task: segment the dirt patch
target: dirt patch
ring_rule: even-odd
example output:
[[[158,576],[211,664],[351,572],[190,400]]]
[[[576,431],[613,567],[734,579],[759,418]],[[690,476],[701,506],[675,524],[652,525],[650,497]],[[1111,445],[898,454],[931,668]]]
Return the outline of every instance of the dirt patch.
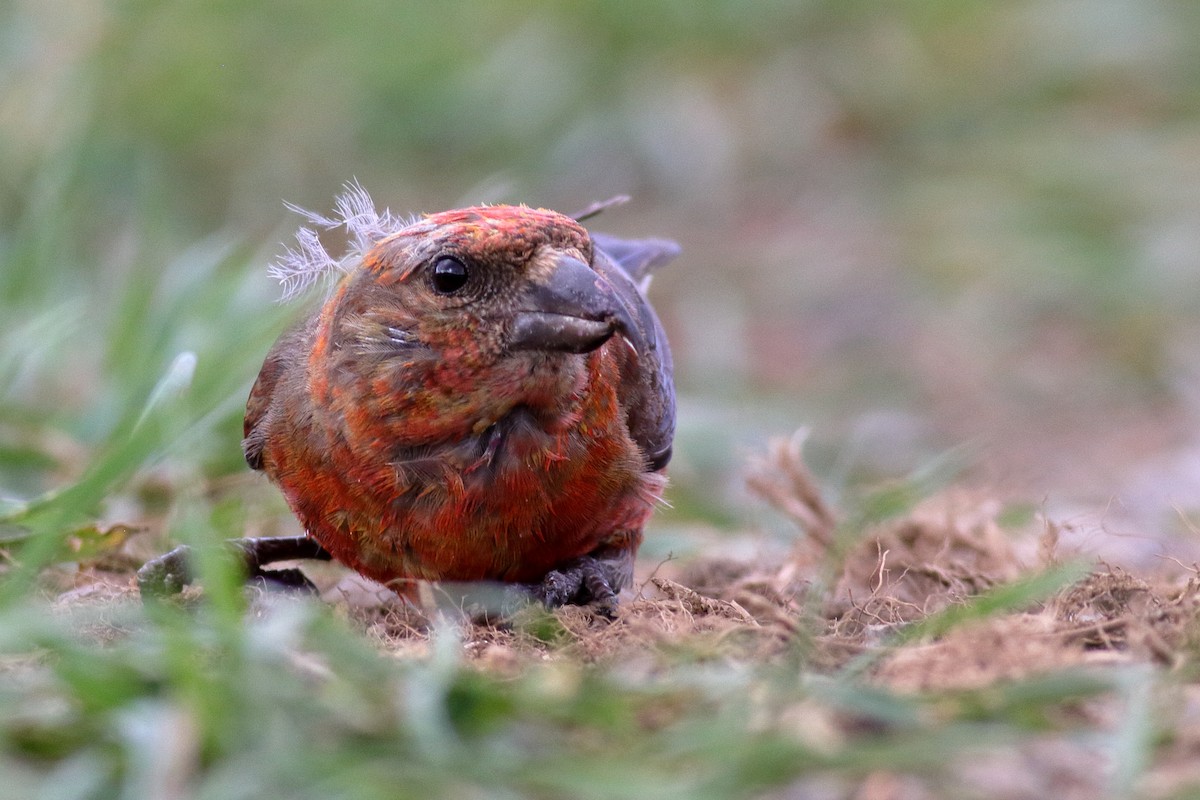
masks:
[[[1180,676],[1166,684],[1179,695],[1156,714],[1172,739],[1158,748],[1143,787],[1149,796],[1165,796],[1200,779],[1200,693],[1193,681],[1200,603],[1200,571],[1166,560],[1163,574],[1137,574],[1103,563],[1058,593],[914,638],[929,616],[971,608],[978,598],[1059,565],[1058,526],[1035,517],[1019,528],[999,523],[1004,506],[989,495],[957,489],[941,492],[885,520],[853,530],[822,498],[802,457],[800,437],[774,444],[752,483],[765,499],[793,519],[802,534],[790,556],[728,558],[714,554],[657,565],[647,565],[611,620],[586,607],[525,607],[501,617],[481,612],[478,601],[456,597],[452,587],[421,585],[416,605],[333,564],[305,567],[327,603],[397,660],[427,658],[433,649],[432,631],[452,625],[468,663],[495,676],[516,677],[535,664],[572,671],[578,663],[620,667],[621,675],[666,676],[685,662],[795,663],[807,672],[832,674],[849,665],[867,680],[890,690],[986,708],[1025,678],[1096,675],[1098,690],[1049,705],[1041,734],[946,765],[957,784],[994,797],[1093,796],[1105,785],[1107,752],[1069,731],[1116,731],[1130,706],[1119,688],[1121,670],[1157,670]],[[139,600],[131,569],[110,549],[102,559],[47,570],[41,585],[62,613],[73,612],[77,632],[102,644],[127,634],[128,609]],[[851,737],[878,735],[877,723],[838,710],[814,695],[779,713],[795,716],[797,735],[829,749]],[[848,796],[906,798],[944,796],[921,778],[884,771],[873,772]],[[251,613],[270,613],[271,595],[251,587]],[[181,601],[190,602],[203,591],[191,586]],[[316,669],[299,653],[297,669]],[[134,535],[127,546],[145,547]]]
[[[825,607],[825,615],[838,623],[839,634],[851,635],[880,626],[889,627],[912,622],[1017,578],[1023,571],[1008,536],[995,521],[996,503],[985,501],[975,506],[956,492],[922,503],[908,516],[870,532],[846,554],[838,581]]]
[[[1149,580],[1105,564],[1045,602],[961,625],[933,639],[893,643],[905,626],[1048,566],[1056,556],[1043,540],[1037,564],[1025,565],[1017,558],[1013,535],[995,521],[999,505],[953,492],[926,501],[902,518],[875,526],[846,552],[830,588],[820,590],[822,566],[813,559],[737,560],[704,557],[662,567],[645,579],[637,596],[624,601],[613,621],[586,608],[527,609],[502,622],[481,621],[443,601],[416,608],[368,585],[342,582],[330,596],[385,649],[402,657],[425,654],[430,628],[442,619],[460,625],[466,653],[483,668],[510,671],[531,660],[564,659],[586,662],[653,662],[654,656],[762,660],[799,648],[817,669],[834,669],[867,652],[876,658],[870,674],[882,684],[901,691],[966,690],[1068,668],[1144,662],[1171,669],[1195,646],[1200,579],[1193,574]],[[1046,538],[1046,526],[1039,524],[1018,535]]]
[[[655,656],[763,660],[785,652],[803,652],[813,668],[831,670],[867,653],[873,661],[873,679],[899,690],[969,689],[1074,666],[1140,662],[1176,668],[1198,641],[1195,619],[1200,608],[1200,574],[1181,568],[1169,576],[1139,576],[1102,563],[1083,579],[1045,602],[961,625],[933,639],[900,642],[896,635],[907,626],[1057,563],[1057,526],[1039,519],[1014,530],[997,522],[1004,506],[989,495],[955,488],[930,497],[891,519],[848,532],[839,512],[826,502],[802,455],[803,433],[772,443],[768,455],[751,465],[750,487],[795,522],[802,535],[790,557],[735,560],[711,555],[665,564],[642,576],[634,597],[626,598],[612,621],[587,608],[525,609],[504,619],[482,613],[442,587],[422,586],[417,607],[333,564],[305,567],[327,601],[397,658],[425,655],[433,625],[458,624],[466,654],[484,669],[513,670],[530,660],[567,659],[585,662],[647,661],[652,669]],[[107,547],[91,562],[47,570],[42,584],[59,609],[97,608],[87,634],[101,640],[121,635],[122,623],[106,610],[137,601],[136,585],[123,548]],[[146,548],[133,535],[124,548]]]
[[[1165,560],[1162,574],[1138,574],[1101,562],[1080,580],[1052,595],[916,638],[910,634],[932,615],[970,607],[980,597],[1060,564],[1057,525],[1035,517],[1019,528],[999,523],[1005,506],[987,494],[956,489],[941,492],[885,520],[853,530],[822,497],[801,454],[802,437],[775,443],[750,482],[757,492],[795,521],[802,535],[790,556],[728,558],[713,554],[657,565],[644,564],[634,592],[628,592],[613,620],[586,608],[524,608],[500,618],[445,587],[421,585],[416,605],[335,565],[305,566],[325,601],[395,659],[429,657],[435,629],[452,625],[470,664],[491,674],[516,677],[531,665],[618,664],[622,674],[662,675],[684,663],[708,660],[797,663],[810,672],[831,673],[850,664],[870,682],[903,693],[977,696],[983,707],[1019,681],[1041,675],[1115,675],[1125,668],[1171,672],[1178,695],[1159,715],[1171,723],[1171,740],[1159,748],[1144,788],[1150,796],[1164,796],[1200,781],[1200,692],[1193,679],[1200,607],[1200,570]],[[1044,735],[990,750],[951,766],[961,786],[977,786],[981,797],[1093,796],[1103,785],[1104,754],[1096,745],[1056,731],[1116,729],[1128,705],[1117,689],[1054,706]],[[127,634],[125,610],[140,601],[129,562],[119,550],[105,550],[104,557],[45,571],[41,585],[59,611],[74,612],[78,633],[102,643]],[[811,697],[795,710],[797,735],[834,747],[866,724]],[[853,797],[942,797],[918,778],[879,771],[868,775]],[[251,613],[268,613],[271,596],[251,588]],[[181,600],[191,602],[203,591],[191,586]],[[145,548],[135,535],[127,546]]]

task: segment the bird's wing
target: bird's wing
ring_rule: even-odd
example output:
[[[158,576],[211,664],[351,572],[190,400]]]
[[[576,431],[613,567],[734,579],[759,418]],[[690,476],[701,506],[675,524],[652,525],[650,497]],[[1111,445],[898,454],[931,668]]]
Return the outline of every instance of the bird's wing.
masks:
[[[638,354],[637,363],[623,376],[622,395],[631,435],[647,455],[648,468],[654,472],[665,467],[670,458],[675,426],[675,401],[672,358],[662,326],[638,284],[647,278],[650,270],[668,262],[680,253],[680,247],[673,242],[658,239],[626,240],[594,233],[591,238],[596,246],[595,269],[608,279],[635,322],[636,330],[627,332],[626,337]]]
[[[600,233],[589,233],[594,245],[604,252],[608,258],[621,267],[639,287],[644,292],[648,284],[648,279],[653,271],[675,259],[681,252],[680,246],[673,241],[655,238],[628,240]]]
[[[267,422],[273,403],[276,387],[280,380],[299,358],[309,351],[303,342],[311,337],[317,318],[315,314],[285,331],[277,340],[268,353],[248,398],[243,427],[243,438],[242,447],[245,458],[250,467],[256,470],[262,469],[262,453],[268,427]]]

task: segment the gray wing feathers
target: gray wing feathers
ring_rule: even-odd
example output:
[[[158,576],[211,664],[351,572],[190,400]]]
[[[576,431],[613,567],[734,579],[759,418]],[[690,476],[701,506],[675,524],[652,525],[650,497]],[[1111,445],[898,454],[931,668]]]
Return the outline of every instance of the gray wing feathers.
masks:
[[[590,233],[593,243],[618,265],[644,290],[643,281],[648,278],[653,271],[675,259],[681,252],[680,246],[673,241],[654,238],[635,240],[627,240],[600,233]]]
[[[318,319],[315,314],[284,332],[270,349],[249,396],[243,426],[243,453],[248,464],[252,469],[259,470],[263,468],[263,453],[271,417],[276,412],[276,388],[280,381],[286,381],[290,372],[298,361],[302,361],[310,350],[309,342]]]
[[[594,265],[611,283],[637,325],[637,330],[629,332],[627,337],[638,354],[637,364],[623,379],[622,394],[627,410],[630,433],[646,454],[648,470],[655,471],[665,467],[670,458],[675,426],[675,401],[672,358],[661,324],[638,284],[648,279],[650,271],[670,261],[680,253],[680,247],[673,242],[658,239],[624,240],[601,234],[590,234],[597,250]]]

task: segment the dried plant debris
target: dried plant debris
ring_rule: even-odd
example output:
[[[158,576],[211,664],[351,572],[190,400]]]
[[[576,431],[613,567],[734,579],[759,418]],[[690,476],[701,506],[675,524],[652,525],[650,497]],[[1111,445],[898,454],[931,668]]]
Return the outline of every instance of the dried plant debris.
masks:
[[[1106,562],[1058,592],[946,627],[921,626],[932,615],[973,608],[977,600],[1059,565],[1057,526],[1034,517],[1018,528],[1002,525],[1003,504],[982,493],[947,489],[892,518],[848,532],[840,513],[821,500],[794,440],[772,452],[788,477],[771,488],[782,507],[809,509],[795,518],[814,527],[794,551],[713,546],[696,558],[639,564],[641,571],[611,620],[587,607],[543,608],[532,604],[489,615],[450,587],[421,584],[414,604],[333,564],[305,567],[321,595],[304,599],[249,587],[248,616],[277,614],[290,603],[324,603],[388,657],[409,663],[436,661],[450,640],[467,668],[516,684],[528,679],[576,681],[596,668],[637,685],[675,680],[681,667],[704,672],[769,664],[765,674],[786,674],[794,668],[810,689],[782,706],[756,711],[817,751],[835,757],[843,748],[910,737],[891,725],[915,726],[911,737],[937,737],[942,725],[961,726],[995,713],[1032,721],[1019,739],[959,746],[929,774],[876,769],[862,776],[800,777],[776,796],[936,798],[952,796],[1022,797],[1097,797],[1111,787],[1111,745],[1127,714],[1128,700],[1119,687],[1130,672],[1157,676],[1158,730],[1169,730],[1140,779],[1141,797],[1182,797],[1200,782],[1200,694],[1193,682],[1200,600],[1200,570],[1179,564],[1173,575],[1136,574]],[[40,584],[78,635],[105,646],[129,635],[137,619],[137,585],[116,560],[105,559],[47,569]],[[871,693],[920,714],[899,724],[832,700],[821,689],[852,674],[849,692]],[[329,678],[330,664],[318,654],[298,647],[287,662],[317,686]],[[680,715],[671,702],[644,712],[647,726],[668,726]],[[178,601],[195,605],[204,590],[193,585]],[[0,662],[0,672],[12,676],[29,665]],[[1039,702],[1039,685],[1051,700]]]
[[[879,626],[891,626],[911,622],[1016,578],[1023,572],[1009,538],[994,519],[999,509],[989,502],[981,505],[964,502],[964,496],[953,492],[920,504],[908,517],[882,524],[862,538],[844,557],[840,575],[825,606],[825,615],[837,621],[841,632],[848,634]]]
[[[775,438],[769,443],[767,456],[752,459],[747,479],[747,487],[797,523],[811,544],[826,551],[833,545],[839,521],[834,510],[825,500],[814,475],[803,458],[803,447],[808,435],[808,429],[801,429],[788,438]]]
[[[873,648],[884,654],[872,673],[876,681],[898,690],[973,689],[1068,667],[1146,661],[1172,667],[1193,638],[1194,620],[1200,599],[1200,579],[1156,585],[1107,564],[1036,608],[992,616],[958,627],[933,641],[914,641],[889,650],[888,642],[908,624],[1026,574],[994,516],[956,493],[921,505],[908,517],[880,526],[847,554],[841,575],[824,598],[815,589],[816,583],[792,562],[700,559],[662,569],[643,583],[639,595],[624,602],[614,620],[604,619],[587,608],[568,607],[551,613],[532,608],[497,623],[459,618],[466,653],[483,668],[510,671],[531,660],[564,659],[586,662],[653,661],[655,655],[760,659],[782,653],[804,639],[814,667],[834,668]],[[402,657],[425,655],[435,608],[420,609],[377,592],[372,603],[345,604],[346,613],[388,650]]]
[[[1064,636],[1072,642],[1089,650],[1131,652],[1142,660],[1153,660],[1168,666],[1176,665],[1182,651],[1189,647],[1196,634],[1197,613],[1200,608],[1200,581],[1194,575],[1182,586],[1155,586],[1120,569],[1106,566],[1102,571],[1095,572],[1056,598],[1050,609]]]
[[[1141,662],[1176,668],[1200,641],[1195,620],[1200,609],[1200,572],[1194,569],[1173,578],[1141,577],[1101,562],[1091,574],[1042,603],[961,624],[936,637],[910,641],[897,637],[911,624],[1058,563],[1056,525],[1036,518],[1016,532],[999,524],[1004,505],[984,493],[950,489],[915,504],[907,512],[848,534],[837,510],[825,500],[802,454],[803,434],[772,443],[769,454],[754,465],[750,481],[756,491],[793,519],[806,536],[790,557],[728,557],[714,550],[690,560],[641,565],[644,572],[611,621],[588,608],[569,607],[550,612],[534,606],[500,614],[483,612],[445,587],[421,585],[416,606],[336,565],[305,566],[325,602],[396,658],[427,657],[432,629],[447,622],[457,626],[465,655],[482,669],[507,673],[547,660],[633,664],[652,670],[679,658],[767,660],[787,652],[802,652],[812,669],[833,670],[864,654],[872,658],[871,679],[897,690],[971,689],[1073,666]],[[41,583],[60,609],[121,604],[136,599],[135,583],[120,561],[104,558],[47,570]],[[89,623],[88,634],[102,640],[121,634],[121,623],[98,615]],[[252,598],[251,614],[269,608]],[[194,601],[196,587],[182,601]]]
[[[880,666],[875,675],[879,681],[895,689],[910,691],[980,688],[1001,680],[1012,680],[1088,662],[1088,651],[1070,643],[1057,628],[1053,619],[1044,614],[1018,614],[993,618],[981,623],[965,625],[930,643],[916,643],[896,649]]]

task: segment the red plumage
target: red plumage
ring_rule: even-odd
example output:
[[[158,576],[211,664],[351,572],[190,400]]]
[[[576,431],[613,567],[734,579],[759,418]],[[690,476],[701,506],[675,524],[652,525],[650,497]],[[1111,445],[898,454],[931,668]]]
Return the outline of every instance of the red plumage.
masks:
[[[643,527],[661,497],[674,429],[674,401],[669,350],[660,325],[639,287],[649,269],[675,257],[676,245],[658,240],[626,241],[590,234],[574,219],[551,211],[507,205],[446,211],[406,223],[375,211],[357,188],[341,200],[342,221],[360,243],[340,264],[345,274],[331,295],[312,316],[281,337],[268,355],[247,404],[244,447],[248,462],[277,483],[308,534],[339,561],[402,592],[410,579],[517,582],[542,586],[573,570],[617,590],[628,583]],[[335,262],[314,247],[312,236],[281,270],[291,279]],[[574,585],[565,591],[534,593],[553,602],[588,600],[598,591]],[[311,214],[321,224],[340,224]]]

